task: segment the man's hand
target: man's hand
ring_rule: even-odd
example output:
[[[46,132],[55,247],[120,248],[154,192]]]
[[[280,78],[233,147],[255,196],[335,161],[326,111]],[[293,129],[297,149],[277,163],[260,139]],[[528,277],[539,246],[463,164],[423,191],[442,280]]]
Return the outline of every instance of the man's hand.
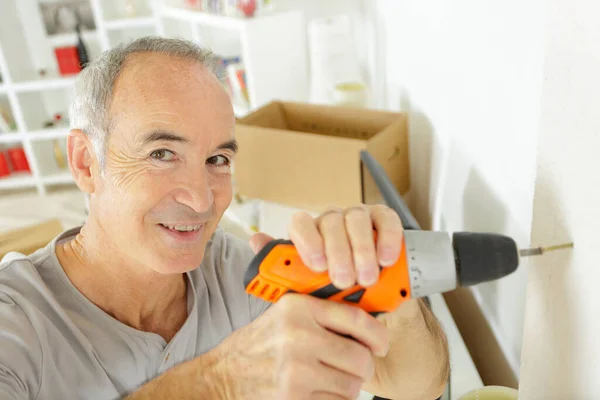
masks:
[[[377,282],[379,275],[379,266],[385,267],[393,265],[398,259],[401,251],[403,232],[401,221],[395,211],[383,205],[359,206],[346,209],[331,209],[315,218],[304,212],[295,213],[289,228],[289,236],[296,247],[303,263],[316,272],[328,270],[332,281],[339,289],[344,289],[358,283],[364,286],[369,286]],[[258,234],[252,237],[251,244],[256,251],[273,238],[263,234]],[[377,230],[377,240],[375,243],[373,229]]]
[[[374,376],[374,355],[382,357],[387,353],[390,339],[387,330],[383,324],[359,308],[297,294],[287,294],[251,324],[236,331],[216,348],[220,366],[216,379],[219,383],[216,398],[223,399],[296,399],[301,400],[356,399],[364,383]],[[349,335],[357,339],[350,339],[341,335]]]
[[[354,207],[343,210],[330,209],[316,218],[302,212],[295,214],[289,227],[289,235],[304,263],[315,272],[328,271],[332,282],[341,290],[357,284],[369,286],[377,282],[379,275],[379,266],[385,267],[395,265],[401,252],[403,232],[401,220],[395,211],[383,205]],[[433,314],[421,299],[414,299],[405,302],[393,312],[381,315],[376,319],[386,326],[392,338],[389,353],[386,357],[374,357],[375,375],[364,384],[364,389],[374,394],[395,399],[433,399],[439,397],[448,378],[449,358],[445,334]],[[256,252],[272,238],[264,234],[255,234],[250,241]],[[335,348],[326,349],[325,354],[336,352]],[[373,230],[377,230],[377,241],[374,237]]]
[[[227,338],[219,347],[219,353],[227,361],[224,369],[222,395],[228,399],[355,399],[366,382],[372,380],[375,372],[375,359],[387,355],[390,339],[385,325],[359,308],[297,294],[287,294],[255,321]],[[349,287],[358,282],[366,286],[373,284],[378,280],[379,265],[390,266],[396,262],[400,254],[403,232],[400,220],[395,212],[383,206],[368,207],[361,206],[344,210],[332,209],[313,219],[309,214],[301,212],[294,215],[288,232],[305,264],[316,272],[329,271],[332,280],[340,289]],[[273,238],[264,234],[256,234],[250,242],[256,253]],[[377,231],[377,244],[373,235],[374,227]]]

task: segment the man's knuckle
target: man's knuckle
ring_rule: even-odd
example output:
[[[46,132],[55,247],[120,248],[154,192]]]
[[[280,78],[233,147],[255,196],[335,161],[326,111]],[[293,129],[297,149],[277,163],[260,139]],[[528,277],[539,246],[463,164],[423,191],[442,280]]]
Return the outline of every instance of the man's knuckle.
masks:
[[[338,214],[343,212],[342,208],[341,208],[338,206],[333,205],[329,205],[327,206],[326,206],[322,214],[320,215],[325,215],[331,213],[338,213]]]
[[[387,209],[387,214],[388,214],[390,219],[395,220],[393,221],[401,222],[401,219],[398,213],[394,210],[390,208]]]
[[[325,229],[338,226],[344,222],[343,218],[344,218],[342,214],[337,212],[331,212],[321,216],[319,219],[318,225],[322,228],[326,228]]]
[[[347,221],[352,221],[368,219],[369,215],[369,213],[366,209],[357,207],[354,207],[347,210],[344,216]]]
[[[313,218],[306,212],[304,211],[300,211],[293,214],[291,219],[292,225],[293,226],[302,225],[308,222],[313,222]]]
[[[317,321],[325,321],[329,320],[331,312],[331,302],[327,300],[310,297],[311,302],[308,302],[306,307],[309,311],[312,318]]]
[[[358,307],[351,307],[352,318],[351,316],[351,318],[355,326],[362,328],[368,327],[370,321],[369,320],[370,316],[367,312],[362,309]]]
[[[291,314],[297,307],[299,300],[299,296],[293,294],[287,294],[281,297],[277,304],[280,311],[283,315]]]
[[[385,213],[389,210],[391,210],[388,206],[381,204],[377,204],[372,206],[372,213],[380,214],[384,214]]]

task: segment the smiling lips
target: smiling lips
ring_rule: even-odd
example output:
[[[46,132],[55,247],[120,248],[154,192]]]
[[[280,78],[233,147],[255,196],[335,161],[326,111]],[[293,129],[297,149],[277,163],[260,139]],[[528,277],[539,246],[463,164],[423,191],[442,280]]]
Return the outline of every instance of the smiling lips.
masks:
[[[206,223],[202,224],[167,224],[159,223],[158,225],[163,232],[165,233],[169,243],[176,246],[183,245],[185,246],[190,245],[197,245],[199,240],[202,238]]]
[[[203,226],[202,224],[190,225],[181,225],[175,224],[177,225],[171,225],[163,224],[161,223],[160,225],[170,230],[172,230],[180,232],[187,232],[198,231]]]

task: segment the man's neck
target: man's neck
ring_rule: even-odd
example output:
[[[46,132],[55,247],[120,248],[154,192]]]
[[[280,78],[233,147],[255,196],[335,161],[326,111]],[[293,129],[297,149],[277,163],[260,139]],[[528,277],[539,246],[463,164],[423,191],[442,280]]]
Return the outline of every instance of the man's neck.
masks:
[[[182,326],[187,316],[187,289],[186,276],[182,274],[165,276],[127,261],[118,249],[110,249],[105,245],[111,241],[102,240],[102,232],[85,225],[73,240],[56,246],[56,254],[65,272],[75,287],[87,298],[112,317],[135,329],[159,334],[168,342]]]

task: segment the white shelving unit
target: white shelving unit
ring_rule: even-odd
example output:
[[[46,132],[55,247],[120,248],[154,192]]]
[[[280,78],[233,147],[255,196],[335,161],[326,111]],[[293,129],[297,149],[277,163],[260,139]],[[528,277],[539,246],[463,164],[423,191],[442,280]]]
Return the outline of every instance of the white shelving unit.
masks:
[[[32,92],[37,92],[45,90],[62,89],[66,89],[72,87],[75,81],[75,77],[65,77],[63,78],[43,79],[21,82],[14,82],[9,86],[13,91],[17,93]]]
[[[305,17],[303,10],[292,10],[248,18],[240,18],[217,15],[171,6],[162,2],[158,12],[165,36],[186,38],[208,48],[218,55],[225,57],[239,56],[244,66],[250,107],[234,104],[234,112],[240,117],[274,99],[293,101],[306,101],[308,97],[309,80],[308,73]]]
[[[123,13],[123,0],[89,0],[96,29],[82,31],[83,39],[92,60],[108,49],[124,41],[147,35],[186,38],[209,48],[222,57],[239,57],[244,65],[249,106],[234,104],[234,111],[238,117],[274,99],[300,101],[307,101],[309,88],[305,22],[303,11],[287,11],[246,19],[214,15],[165,4],[162,0],[137,0],[138,13],[134,16]],[[12,174],[7,177],[0,177],[0,197],[3,190],[35,188],[42,196],[53,186],[73,183],[69,170],[59,168],[54,155],[55,145],[61,147],[66,158],[66,138],[68,134],[67,114],[75,77],[59,75],[53,48],[74,45],[78,42],[75,33],[47,34],[38,2],[50,2],[54,0],[0,0],[0,104],[9,108],[16,126],[15,132],[0,133],[0,149],[15,146],[23,146],[28,159],[32,174]],[[62,115],[65,123],[59,127],[46,128],[44,123],[58,113]],[[46,71],[42,77],[40,70]]]

